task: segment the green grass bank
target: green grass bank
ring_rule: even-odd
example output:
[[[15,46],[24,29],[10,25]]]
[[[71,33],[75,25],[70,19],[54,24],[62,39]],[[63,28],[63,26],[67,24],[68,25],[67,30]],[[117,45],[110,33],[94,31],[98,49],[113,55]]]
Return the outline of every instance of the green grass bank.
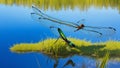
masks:
[[[44,40],[40,42],[36,43],[26,43],[16,44],[11,47],[10,46],[10,51],[17,53],[23,53],[36,52],[45,53],[43,54],[54,56],[61,57],[65,57],[77,54],[77,55],[81,55],[93,57],[103,57],[106,53],[106,51],[109,51],[110,55],[110,57],[120,57],[120,42],[118,41],[110,41],[110,40],[106,42],[92,43],[89,41],[82,40],[71,38],[68,39],[73,42],[75,45],[76,43],[76,47],[74,48],[69,47],[62,39],[59,39],[59,41],[57,43],[53,44],[56,40],[57,39],[50,39]]]

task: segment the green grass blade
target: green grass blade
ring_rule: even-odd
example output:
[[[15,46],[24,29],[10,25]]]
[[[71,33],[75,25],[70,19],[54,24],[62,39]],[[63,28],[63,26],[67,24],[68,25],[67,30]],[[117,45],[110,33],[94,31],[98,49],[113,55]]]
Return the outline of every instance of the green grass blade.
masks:
[[[109,52],[107,52],[105,56],[104,58],[103,56],[103,59],[100,65],[100,68],[106,68],[106,65],[108,61],[110,56],[109,57]]]

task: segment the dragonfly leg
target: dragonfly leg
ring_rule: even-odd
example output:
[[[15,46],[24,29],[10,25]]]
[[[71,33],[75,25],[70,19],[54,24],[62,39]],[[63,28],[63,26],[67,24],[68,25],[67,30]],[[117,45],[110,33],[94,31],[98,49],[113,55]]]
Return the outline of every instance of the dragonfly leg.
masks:
[[[53,44],[54,45],[60,38],[59,36],[57,39]]]

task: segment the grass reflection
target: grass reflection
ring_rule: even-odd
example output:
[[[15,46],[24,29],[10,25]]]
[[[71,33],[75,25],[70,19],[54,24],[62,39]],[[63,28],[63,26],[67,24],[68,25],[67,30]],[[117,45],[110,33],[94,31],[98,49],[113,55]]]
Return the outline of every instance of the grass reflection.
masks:
[[[11,5],[12,6],[13,5],[17,5],[17,6],[21,5],[30,7],[34,4],[36,6],[40,8],[44,8],[46,10],[50,8],[50,9],[57,10],[64,9],[62,8],[67,9],[67,8],[74,9],[76,7],[77,7],[82,10],[86,10],[90,8],[92,6],[96,7],[97,8],[101,8],[105,7],[106,9],[110,7],[116,9],[117,8],[120,12],[120,0],[0,0],[0,4]]]

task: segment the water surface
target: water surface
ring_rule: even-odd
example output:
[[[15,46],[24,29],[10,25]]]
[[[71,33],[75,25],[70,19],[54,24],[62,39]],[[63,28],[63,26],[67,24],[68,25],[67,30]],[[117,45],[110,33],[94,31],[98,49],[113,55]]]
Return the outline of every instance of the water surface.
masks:
[[[120,22],[120,1],[118,0],[95,0],[97,1],[89,0],[36,0],[38,1],[32,0],[1,0],[0,3],[0,56],[1,54],[0,63],[0,67],[3,68],[9,68],[7,67],[14,68],[38,68],[38,66],[35,57],[37,56],[40,63],[41,68],[47,68],[48,66],[52,68],[54,66],[55,60],[56,59],[50,59],[49,57],[42,54],[36,53],[21,54],[17,54],[10,52],[9,48],[14,44],[25,43],[33,43],[44,40],[44,39],[48,38],[52,38],[55,36],[54,35],[48,27],[44,26],[39,23],[38,23],[32,19],[30,13],[34,11],[32,9],[31,6],[33,5],[39,8],[43,12],[53,17],[63,20],[67,21],[76,22],[82,19],[85,19],[85,24],[93,26],[111,26],[115,28],[117,30],[115,34],[111,36],[103,37],[100,38],[96,37],[91,37],[88,33],[88,35],[81,34],[79,37],[79,39],[85,39],[88,41],[95,42],[111,40],[116,40],[120,41],[120,31],[119,33],[120,27],[119,28]],[[80,64],[85,63],[87,67],[94,68],[95,68],[95,64],[96,60],[94,59],[81,56],[78,56],[74,55],[76,56],[66,58],[62,58],[58,59],[59,61],[57,68],[61,68],[67,60],[72,59],[76,64],[75,68],[83,66]],[[108,63],[108,67],[111,68],[119,68],[120,64],[120,62],[116,61],[111,61]],[[70,33],[71,37],[78,36],[78,34],[76,35],[72,33]],[[71,65],[68,65],[64,68],[71,68]],[[48,60],[49,58],[49,62]]]

